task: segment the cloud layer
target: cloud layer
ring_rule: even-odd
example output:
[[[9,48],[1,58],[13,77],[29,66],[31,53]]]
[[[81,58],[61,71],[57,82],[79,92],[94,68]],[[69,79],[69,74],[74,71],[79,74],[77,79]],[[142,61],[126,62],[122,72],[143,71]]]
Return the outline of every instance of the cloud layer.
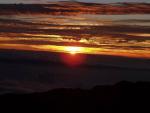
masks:
[[[41,3],[55,1],[66,1],[64,0],[1,0],[0,3]],[[104,3],[120,2],[150,2],[149,0],[78,0],[76,1],[87,2],[91,2]]]

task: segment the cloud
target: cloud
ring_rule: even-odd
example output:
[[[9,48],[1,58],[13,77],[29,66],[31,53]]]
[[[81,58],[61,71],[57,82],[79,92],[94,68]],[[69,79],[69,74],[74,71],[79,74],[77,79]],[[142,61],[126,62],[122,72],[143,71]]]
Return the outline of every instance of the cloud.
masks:
[[[55,1],[65,1],[63,0],[1,0],[0,3],[41,3]],[[87,2],[95,2],[102,3],[100,2],[105,3],[118,2],[149,2],[150,4],[150,1],[146,0],[78,0],[76,1]]]

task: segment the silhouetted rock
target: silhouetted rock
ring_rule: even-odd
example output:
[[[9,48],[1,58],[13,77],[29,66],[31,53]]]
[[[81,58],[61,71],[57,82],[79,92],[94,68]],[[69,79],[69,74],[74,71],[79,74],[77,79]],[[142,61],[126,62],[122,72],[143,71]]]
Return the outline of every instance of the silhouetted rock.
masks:
[[[44,113],[42,112],[47,113],[51,112],[56,113],[60,112],[63,113],[80,113],[87,112],[98,113],[103,112],[101,113],[120,112],[135,112],[140,111],[149,110],[148,105],[149,99],[150,99],[149,94],[150,87],[149,82],[141,82],[133,83],[124,81],[117,84],[110,86],[97,86],[91,89],[92,90],[74,89],[68,89],[64,88],[60,89],[55,89],[48,92],[43,93],[23,94],[9,94],[1,95],[0,98],[1,107],[1,111],[4,110],[3,113],[9,112],[13,112],[17,113],[21,112]]]

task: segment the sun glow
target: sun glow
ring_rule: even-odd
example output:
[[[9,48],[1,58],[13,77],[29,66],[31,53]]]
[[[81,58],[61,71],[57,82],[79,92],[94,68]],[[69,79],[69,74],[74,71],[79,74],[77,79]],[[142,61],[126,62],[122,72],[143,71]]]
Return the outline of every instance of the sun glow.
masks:
[[[74,54],[79,53],[84,50],[82,49],[84,48],[80,47],[71,46],[63,48],[69,53],[73,55],[76,55]]]
[[[84,48],[83,47],[71,46],[65,46],[64,49],[64,51],[67,51],[65,52],[70,54],[61,54],[61,60],[66,64],[70,66],[75,66],[80,65],[84,62],[85,58],[85,55],[81,54],[77,54],[77,53],[81,53],[84,52]]]

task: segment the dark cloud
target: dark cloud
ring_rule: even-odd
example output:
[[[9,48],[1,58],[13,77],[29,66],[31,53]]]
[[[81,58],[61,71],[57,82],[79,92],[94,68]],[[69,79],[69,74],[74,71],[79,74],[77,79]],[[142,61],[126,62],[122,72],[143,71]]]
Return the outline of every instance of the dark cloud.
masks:
[[[36,3],[43,2],[56,1],[65,1],[63,0],[1,0],[0,3],[29,3],[38,2]],[[149,0],[78,0],[76,1],[87,2],[99,2],[97,3],[104,2],[149,2]]]

